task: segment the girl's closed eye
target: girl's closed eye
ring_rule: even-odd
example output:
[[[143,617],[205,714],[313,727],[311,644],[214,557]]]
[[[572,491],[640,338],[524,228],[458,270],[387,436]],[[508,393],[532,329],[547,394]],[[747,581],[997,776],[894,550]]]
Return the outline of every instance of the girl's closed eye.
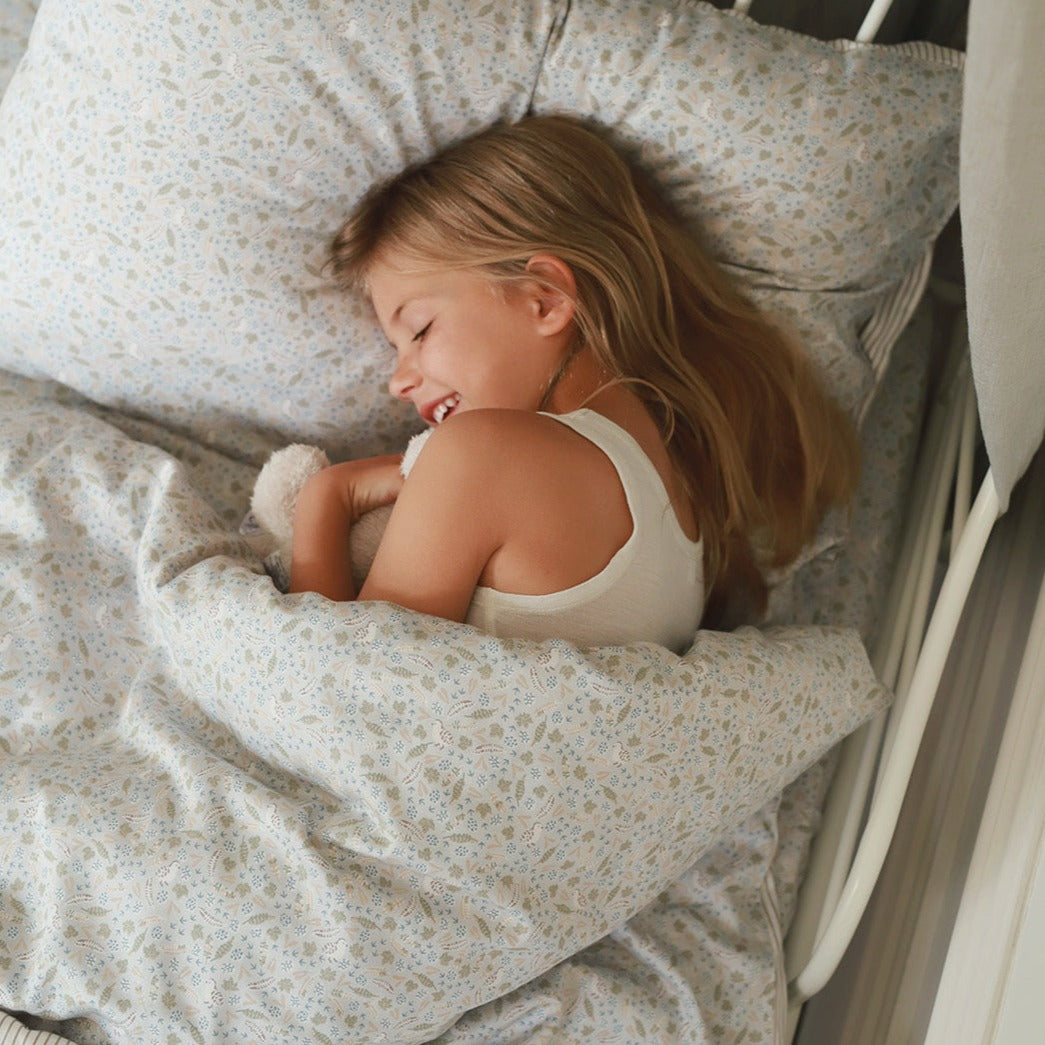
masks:
[[[429,321],[423,328],[416,333],[412,339],[412,343],[416,343],[422,341],[432,325],[432,321]]]

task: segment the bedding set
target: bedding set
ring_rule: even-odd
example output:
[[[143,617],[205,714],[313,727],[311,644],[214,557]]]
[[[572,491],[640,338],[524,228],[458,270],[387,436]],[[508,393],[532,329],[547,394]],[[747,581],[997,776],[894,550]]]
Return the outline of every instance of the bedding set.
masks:
[[[320,4],[304,0],[46,0],[0,34],[9,79],[0,116],[0,1009],[40,1016],[77,1042],[778,1041],[785,996],[780,945],[835,744],[887,702],[866,658],[920,396],[925,340],[911,326],[935,238],[955,207],[961,74],[956,55],[926,46],[879,48],[825,44],[696,3],[439,0]],[[770,621],[730,633],[700,632],[682,657],[650,644],[604,649],[504,640],[387,605],[280,595],[238,530],[260,463],[286,442],[318,443],[334,458],[402,448],[415,422],[384,390],[391,354],[364,303],[328,289],[323,250],[341,218],[370,183],[478,126],[531,112],[575,112],[605,127],[660,180],[685,216],[699,220],[716,255],[802,336],[837,396],[864,425],[868,467],[853,515],[832,517],[801,563],[775,580]]]

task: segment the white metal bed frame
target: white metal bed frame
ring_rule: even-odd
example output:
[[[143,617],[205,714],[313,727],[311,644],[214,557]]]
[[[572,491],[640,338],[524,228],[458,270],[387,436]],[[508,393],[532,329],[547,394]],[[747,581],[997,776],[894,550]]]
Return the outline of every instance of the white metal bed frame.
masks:
[[[886,624],[870,657],[877,675],[895,694],[894,706],[845,741],[786,945],[786,967],[790,987],[792,1027],[802,1003],[823,988],[836,969],[855,932],[885,860],[951,644],[978,564],[1001,509],[989,469],[970,510],[973,463],[977,440],[976,409],[963,322],[959,320],[930,418],[913,483],[913,499],[883,618]],[[953,494],[949,562],[929,616],[946,527],[947,505]]]
[[[977,434],[976,402],[968,353],[967,329],[961,312],[932,407],[912,485],[913,496],[879,636],[870,658],[880,680],[895,692],[894,706],[845,741],[786,943],[786,965],[790,1002],[790,1031],[793,1036],[802,1003],[822,989],[836,969],[852,939],[885,861],[925,728],[966,599],[989,536],[1002,511],[989,467],[970,508]],[[854,40],[872,43],[894,0],[873,0]],[[949,501],[952,505],[949,562],[934,602]],[[962,304],[960,288],[936,282],[935,290],[954,304]],[[747,14],[752,0],[735,0],[733,10]]]
[[[885,18],[894,0],[872,0],[868,11],[854,39],[858,42],[872,42],[880,29]],[[748,14],[753,0],[734,0],[732,8],[739,13]]]

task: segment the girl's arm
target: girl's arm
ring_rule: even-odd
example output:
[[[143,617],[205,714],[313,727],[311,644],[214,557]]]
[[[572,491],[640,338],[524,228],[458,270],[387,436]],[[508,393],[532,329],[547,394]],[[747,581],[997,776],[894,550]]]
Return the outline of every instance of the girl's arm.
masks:
[[[290,592],[315,591],[337,601],[353,600],[356,596],[351,575],[349,551],[349,532],[352,524],[367,511],[394,502],[403,484],[399,468],[401,457],[396,454],[333,465],[310,477],[299,494],[294,515]]]
[[[455,418],[433,431],[411,470],[393,510],[359,598],[391,602],[415,611],[462,622],[487,562],[504,541],[512,525],[503,509],[506,478],[495,463],[502,460],[503,420],[493,411],[476,411]]]
[[[433,432],[404,484],[398,477],[398,457],[340,464],[317,474],[303,487],[295,512],[290,591],[315,591],[335,600],[367,599],[384,601],[450,620],[463,621],[486,564],[524,512],[505,510],[505,488],[512,485],[501,466],[512,429],[490,411],[476,411],[453,419]],[[362,591],[352,590],[347,537],[352,524],[367,509],[396,501]]]
[[[601,450],[557,422],[532,412],[492,409],[468,411],[445,422],[432,433],[402,486],[393,478],[398,496],[382,486],[382,468],[363,462],[330,468],[305,485],[295,517],[291,591],[314,590],[334,599],[380,600],[448,620],[463,621],[478,584],[503,582],[516,591],[556,591],[601,570],[631,532],[631,516],[614,467]],[[369,572],[358,596],[352,589],[347,550],[348,530],[360,511],[395,499],[395,504]]]

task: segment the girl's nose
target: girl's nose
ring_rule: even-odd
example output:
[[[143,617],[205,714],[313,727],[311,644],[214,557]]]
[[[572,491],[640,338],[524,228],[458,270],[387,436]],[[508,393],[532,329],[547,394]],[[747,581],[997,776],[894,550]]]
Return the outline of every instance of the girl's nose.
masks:
[[[415,367],[407,360],[403,359],[399,361],[391,378],[389,384],[390,393],[394,396],[401,399],[409,399],[411,391],[419,384],[419,376]]]

